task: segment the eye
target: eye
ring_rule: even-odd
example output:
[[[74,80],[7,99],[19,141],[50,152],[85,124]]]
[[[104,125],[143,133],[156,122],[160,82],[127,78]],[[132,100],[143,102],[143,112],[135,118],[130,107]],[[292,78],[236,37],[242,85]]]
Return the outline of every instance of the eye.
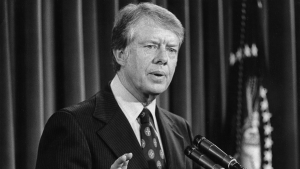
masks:
[[[146,45],[143,47],[150,49],[157,49],[157,45]]]
[[[177,50],[173,48],[167,48],[168,51],[172,53],[177,53]]]

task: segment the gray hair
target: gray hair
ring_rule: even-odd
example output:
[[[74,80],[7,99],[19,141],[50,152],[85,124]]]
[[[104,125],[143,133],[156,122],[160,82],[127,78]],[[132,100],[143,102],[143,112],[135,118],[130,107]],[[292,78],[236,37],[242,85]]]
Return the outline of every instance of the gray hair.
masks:
[[[124,49],[132,42],[133,38],[134,31],[134,27],[138,22],[141,18],[146,17],[150,18],[157,24],[168,30],[172,31],[174,33],[178,36],[180,45],[182,44],[184,36],[184,29],[180,21],[176,17],[176,16],[166,9],[151,3],[141,3],[139,4],[130,4],[121,9],[115,18],[115,20],[112,32],[112,42],[111,46],[112,50],[120,50]],[[115,57],[113,57],[113,67],[115,72],[119,71],[120,65],[116,61]]]

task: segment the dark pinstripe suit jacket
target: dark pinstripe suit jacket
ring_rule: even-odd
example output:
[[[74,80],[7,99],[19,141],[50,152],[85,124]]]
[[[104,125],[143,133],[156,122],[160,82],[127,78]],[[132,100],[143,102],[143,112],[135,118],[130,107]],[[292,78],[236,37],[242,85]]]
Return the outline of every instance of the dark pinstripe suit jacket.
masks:
[[[147,168],[147,163],[143,155],[142,151],[134,133],[128,121],[118,105],[108,85],[105,90],[98,93],[91,98],[78,104],[61,110],[53,114],[46,124],[39,146],[36,169],[108,169],[118,157],[126,153],[133,152],[133,157],[129,163],[128,169],[138,169]],[[193,168],[192,161],[184,155],[184,150],[186,146],[191,145],[192,140],[192,136],[190,128],[186,121],[182,118],[171,113],[161,108],[157,107],[156,113],[168,167],[170,169],[189,169]]]

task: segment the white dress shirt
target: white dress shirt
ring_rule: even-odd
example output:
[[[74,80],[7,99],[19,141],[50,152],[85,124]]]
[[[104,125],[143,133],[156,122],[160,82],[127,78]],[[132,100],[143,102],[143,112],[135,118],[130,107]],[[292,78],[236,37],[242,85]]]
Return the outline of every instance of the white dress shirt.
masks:
[[[141,144],[140,127],[140,125],[137,119],[138,119],[139,114],[141,113],[144,108],[143,104],[138,101],[122,84],[119,78],[116,74],[110,85],[114,96],[119,106],[125,115],[129,122],[136,136],[139,143]],[[155,126],[155,130],[159,140],[162,150],[163,148],[160,135],[156,117],[155,113],[156,105],[156,99],[149,104],[146,108],[149,109],[152,115]]]

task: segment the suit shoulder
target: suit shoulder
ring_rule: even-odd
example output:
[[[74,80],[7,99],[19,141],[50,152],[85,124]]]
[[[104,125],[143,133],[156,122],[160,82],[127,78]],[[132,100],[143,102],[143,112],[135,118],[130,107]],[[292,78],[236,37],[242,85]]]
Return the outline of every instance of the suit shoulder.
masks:
[[[55,112],[48,120],[46,125],[50,126],[57,125],[65,125],[74,124],[81,128],[79,129],[84,131],[83,132],[89,131],[93,128],[99,128],[98,124],[99,125],[103,124],[95,121],[97,121],[94,117],[93,115],[95,111],[97,102],[97,98],[99,98],[101,93],[102,92],[99,92],[95,94],[95,95],[88,99],[81,102],[61,109]],[[67,127],[71,127],[73,126],[69,126]]]
[[[98,93],[96,94],[90,98],[78,103],[61,109],[57,111],[57,113],[60,112],[67,112],[72,114],[73,115],[77,115],[81,114],[92,113],[94,111],[96,104],[96,97],[100,94]]]
[[[168,118],[171,123],[175,125],[174,126],[178,127],[179,128],[189,128],[190,126],[190,125],[187,121],[187,120],[180,116],[173,113],[169,111],[159,107],[159,112],[160,112],[167,118]]]
[[[175,120],[184,122],[185,121],[186,121],[184,118],[169,111],[160,107],[158,107],[159,111],[166,115],[168,118]]]

